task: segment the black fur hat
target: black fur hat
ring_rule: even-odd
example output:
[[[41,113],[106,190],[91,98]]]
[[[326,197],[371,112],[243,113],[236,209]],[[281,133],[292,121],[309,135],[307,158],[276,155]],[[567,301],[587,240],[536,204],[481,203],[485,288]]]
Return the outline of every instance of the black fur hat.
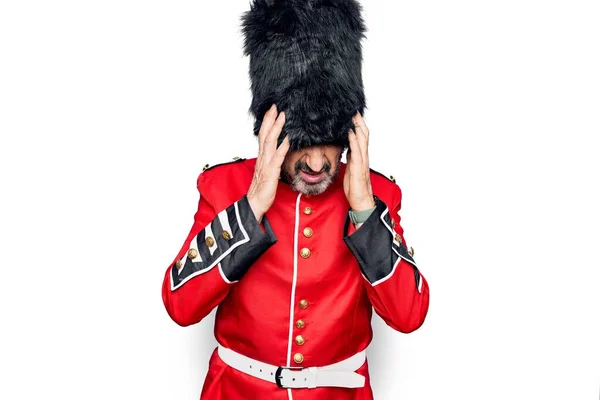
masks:
[[[285,111],[286,122],[278,141],[279,145],[287,133],[290,138],[290,151],[314,145],[325,144],[336,144],[348,148],[348,130],[353,127],[352,116],[358,111],[363,114],[366,104],[361,73],[362,55],[361,39],[365,37],[366,28],[361,15],[362,6],[355,0],[251,0],[250,9],[242,15],[242,31],[244,35],[244,55],[249,55],[249,76],[251,81],[252,103],[249,110],[255,117],[254,134],[258,136],[263,117],[274,102],[280,111]]]

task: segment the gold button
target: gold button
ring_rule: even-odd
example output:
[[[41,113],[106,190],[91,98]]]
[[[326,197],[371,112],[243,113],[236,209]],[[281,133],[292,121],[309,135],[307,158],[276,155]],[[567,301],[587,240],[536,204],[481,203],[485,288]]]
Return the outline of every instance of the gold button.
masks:
[[[394,177],[390,175],[390,179],[394,184],[396,181]]]
[[[392,218],[391,223],[392,228],[395,227],[395,220],[393,219]]]
[[[300,329],[304,328],[305,326],[305,322],[301,319],[296,322],[296,327]]]
[[[413,254],[414,256],[414,250],[411,246],[410,249],[409,248],[408,252],[412,258]]]
[[[304,213],[308,215],[312,213],[312,208],[310,207],[305,207],[304,209]]]
[[[191,247],[188,251],[188,257],[191,259],[193,259],[197,257],[198,253],[196,249],[192,248]]]
[[[303,299],[300,302],[299,300],[299,304],[298,304],[301,309],[306,309],[308,306],[308,301]]]
[[[303,231],[304,236],[308,238],[312,236],[313,234],[313,230],[309,227],[305,227]]]
[[[205,238],[205,243],[208,247],[212,247],[213,246],[215,242],[213,238],[210,236],[209,236]]]
[[[223,231],[222,233],[222,237],[227,241],[231,240],[232,237],[231,236],[229,232],[227,231]]]
[[[300,252],[301,257],[306,259],[307,258],[309,257],[311,253],[309,249],[307,248],[302,248]]]
[[[304,356],[300,353],[296,353],[294,356],[294,361],[299,364],[303,362],[304,358]]]
[[[402,243],[402,239],[399,233],[396,233],[395,236],[395,240],[399,242],[400,243]]]
[[[204,171],[209,168],[209,164],[207,164],[203,167],[203,171]]]
[[[295,343],[298,345],[303,345],[305,342],[305,340],[303,336],[301,335],[297,335],[295,339]]]
[[[176,263],[177,268],[180,269],[181,269],[182,265],[182,264],[181,260],[177,260]]]
[[[236,161],[240,159],[241,158],[236,156],[232,158],[234,159],[232,160]]]

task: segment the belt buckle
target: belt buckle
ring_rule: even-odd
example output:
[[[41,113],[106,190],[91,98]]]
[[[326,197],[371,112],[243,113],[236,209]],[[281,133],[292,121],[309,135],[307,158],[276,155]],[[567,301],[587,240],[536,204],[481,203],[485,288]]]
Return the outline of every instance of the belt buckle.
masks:
[[[279,366],[275,374],[275,382],[279,388],[291,388],[289,387],[285,387],[281,384],[281,380],[282,378],[281,373],[284,369],[295,370],[302,370],[306,368],[307,367],[287,367]]]

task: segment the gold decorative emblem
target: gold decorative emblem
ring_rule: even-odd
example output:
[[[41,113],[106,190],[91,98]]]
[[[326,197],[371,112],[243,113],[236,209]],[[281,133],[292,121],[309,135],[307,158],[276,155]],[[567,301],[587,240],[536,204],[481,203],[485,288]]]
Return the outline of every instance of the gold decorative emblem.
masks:
[[[308,301],[303,299],[299,301],[299,307],[302,309],[306,309],[308,306]]]
[[[400,243],[402,243],[402,239],[399,233],[396,233],[395,236],[395,240]]]
[[[307,248],[302,248],[300,252],[301,257],[306,259],[307,258],[309,257],[311,253],[309,249]]]
[[[191,259],[193,259],[197,257],[198,253],[197,249],[191,248],[188,250],[188,257]]]

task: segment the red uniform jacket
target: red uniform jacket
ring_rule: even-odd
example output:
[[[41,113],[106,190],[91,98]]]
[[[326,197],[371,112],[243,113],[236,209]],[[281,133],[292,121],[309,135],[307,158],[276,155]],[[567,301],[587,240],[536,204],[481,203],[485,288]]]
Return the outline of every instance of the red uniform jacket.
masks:
[[[373,308],[391,328],[407,334],[423,325],[429,306],[429,287],[406,247],[400,222],[401,189],[397,185],[377,172],[371,171],[371,181],[377,208],[357,230],[348,217],[349,206],[343,190],[343,180],[346,164],[342,163],[337,179],[321,195],[306,195],[292,191],[289,185],[280,180],[274,202],[259,225],[245,196],[252,181],[256,157],[219,165],[202,172],[197,181],[200,198],[193,225],[181,249],[167,269],[162,288],[162,298],[169,316],[182,327],[198,323],[218,305],[214,333],[219,344],[257,360],[279,366],[324,366],[343,360],[366,348],[372,339],[371,317]],[[309,400],[373,400],[367,361],[356,371],[367,378],[363,388],[322,387],[295,389],[280,388],[275,384],[251,376],[230,367],[220,359],[215,348],[209,361],[209,370],[202,391],[201,400],[248,400],[252,399]]]

